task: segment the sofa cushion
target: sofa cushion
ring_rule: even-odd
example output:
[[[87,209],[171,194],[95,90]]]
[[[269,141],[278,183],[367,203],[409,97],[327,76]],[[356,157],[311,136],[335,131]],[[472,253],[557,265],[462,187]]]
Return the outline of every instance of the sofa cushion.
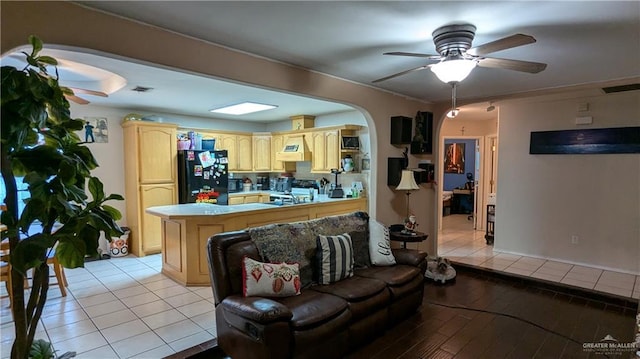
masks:
[[[346,233],[341,235],[331,236],[318,235],[317,240],[317,269],[318,277],[317,279],[319,284],[329,284],[353,276],[353,269],[354,263],[353,254],[353,250],[350,236]]]
[[[372,264],[379,266],[390,266],[396,264],[396,262],[390,247],[389,231],[387,227],[374,220],[369,220],[369,251]]]
[[[354,268],[365,268],[371,266],[371,261],[369,251],[369,233],[368,229],[360,231],[353,231],[349,232],[351,239],[354,252]]]
[[[243,296],[282,297],[296,295],[300,294],[301,283],[299,273],[299,267],[297,263],[292,264],[282,263],[265,263],[257,261],[247,257],[243,257]]]
[[[345,300],[336,296],[322,293],[312,290],[303,290],[301,295],[290,297],[272,299],[286,306],[293,314],[291,321],[291,325],[294,329],[299,330],[305,328],[318,326],[338,316],[346,310],[348,306]]]
[[[421,272],[418,268],[405,265],[394,265],[396,266],[384,267],[372,267],[364,269],[359,269],[354,273],[358,276],[377,279],[382,281],[391,286],[400,286],[410,282],[417,276],[421,276]]]
[[[321,285],[313,286],[309,289],[337,296],[347,300],[352,317],[352,322],[361,320],[362,318],[374,315],[379,311],[384,309],[390,303],[391,292],[387,290],[387,285],[382,281],[370,278],[356,276],[328,285]]]
[[[386,283],[379,280],[359,276],[355,276],[329,285],[322,285],[312,286],[310,289],[321,292],[338,296],[350,302],[360,301],[370,297],[386,289]]]

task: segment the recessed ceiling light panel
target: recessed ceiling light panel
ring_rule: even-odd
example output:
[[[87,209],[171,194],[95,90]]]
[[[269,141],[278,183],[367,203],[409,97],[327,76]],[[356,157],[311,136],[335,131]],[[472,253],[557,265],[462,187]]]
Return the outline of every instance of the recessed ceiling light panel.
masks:
[[[245,102],[241,103],[218,108],[210,110],[210,112],[217,113],[236,115],[242,115],[262,111],[276,108],[278,107],[274,105],[262,104],[251,102]]]

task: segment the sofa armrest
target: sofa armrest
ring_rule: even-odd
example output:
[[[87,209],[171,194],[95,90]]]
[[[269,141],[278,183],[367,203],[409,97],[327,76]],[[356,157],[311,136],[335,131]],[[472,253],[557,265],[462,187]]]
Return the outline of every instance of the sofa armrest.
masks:
[[[420,251],[411,249],[397,248],[393,248],[392,251],[395,258],[397,264],[402,264],[414,266],[419,267],[426,266],[426,261],[427,253]]]
[[[216,323],[218,339],[218,343],[225,352],[235,358],[253,358],[258,359],[281,358],[290,358],[293,339],[290,327],[290,320],[293,314],[287,307],[273,300],[260,297],[244,297],[237,295],[230,295],[216,306]]]
[[[288,321],[292,318],[293,314],[285,305],[270,299],[262,297],[244,297],[233,295],[224,299],[219,305],[226,311],[256,323],[263,324],[267,324],[279,321]]]

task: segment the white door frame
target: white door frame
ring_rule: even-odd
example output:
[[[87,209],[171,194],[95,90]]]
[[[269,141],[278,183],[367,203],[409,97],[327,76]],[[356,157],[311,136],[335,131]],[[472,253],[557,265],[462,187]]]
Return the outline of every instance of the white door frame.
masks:
[[[445,140],[451,139],[476,140],[480,155],[480,169],[481,179],[474,178],[476,189],[474,195],[474,209],[475,213],[476,229],[480,230],[484,229],[484,221],[485,215],[482,209],[485,205],[485,199],[487,195],[485,192],[485,185],[484,180],[486,168],[485,153],[485,136],[474,136],[453,135],[449,136],[440,136],[438,145],[439,149],[438,153],[444,156],[444,146]],[[437,229],[438,231],[442,230],[442,216],[443,210],[442,201],[442,197],[444,182],[444,160],[435,161],[439,164],[437,170],[438,176],[438,181],[441,185],[437,186],[438,218],[438,224]],[[475,172],[475,167],[473,171]]]

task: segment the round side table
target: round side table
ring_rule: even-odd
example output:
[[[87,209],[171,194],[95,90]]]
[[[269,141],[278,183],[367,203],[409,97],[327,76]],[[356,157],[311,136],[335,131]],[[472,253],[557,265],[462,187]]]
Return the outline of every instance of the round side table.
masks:
[[[393,231],[389,231],[389,236],[391,241],[396,241],[403,242],[403,248],[406,248],[407,242],[422,242],[428,238],[428,234],[420,232],[406,233]]]

